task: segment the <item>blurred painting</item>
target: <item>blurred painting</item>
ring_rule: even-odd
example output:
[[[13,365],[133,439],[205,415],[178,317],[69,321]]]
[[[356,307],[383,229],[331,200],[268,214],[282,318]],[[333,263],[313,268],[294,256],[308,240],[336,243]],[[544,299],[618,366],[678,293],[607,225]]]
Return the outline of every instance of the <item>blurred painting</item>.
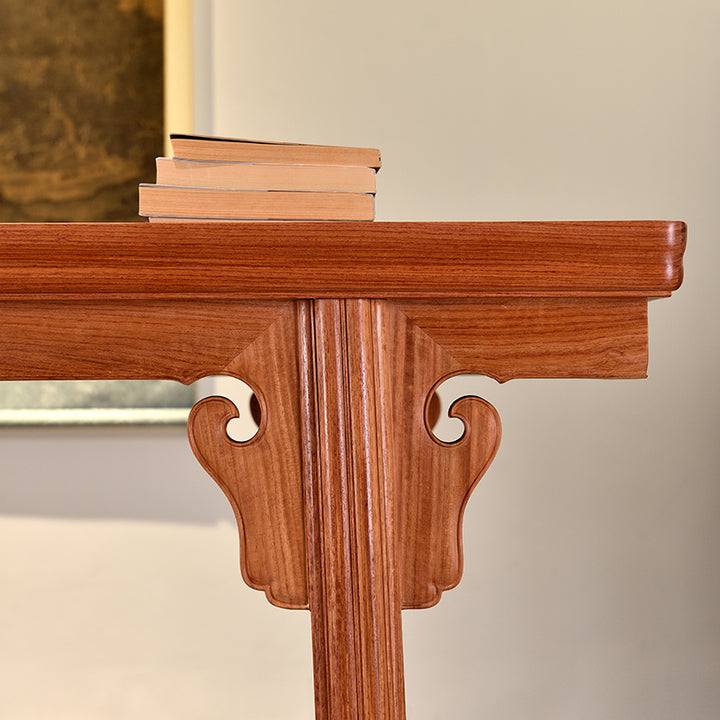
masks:
[[[2,0],[3,20],[0,24],[0,220],[4,222],[51,221],[137,221],[137,183],[154,181],[154,158],[163,152],[163,51],[162,0],[32,0]]]
[[[163,154],[164,139],[163,96],[163,0],[0,0],[2,19],[0,26],[0,222],[110,222],[141,221],[138,215],[138,183],[154,181],[156,157]],[[61,413],[63,408],[89,411],[84,417],[101,418],[102,404],[110,411],[105,417],[143,417],[131,408],[143,397],[153,406],[175,408],[191,405],[193,391],[175,383],[145,384],[138,394],[127,381],[114,381],[100,385],[65,383],[33,383],[0,389],[0,405],[4,410],[4,422],[13,422],[12,418],[81,417],[83,412]],[[162,416],[147,407],[146,417]]]

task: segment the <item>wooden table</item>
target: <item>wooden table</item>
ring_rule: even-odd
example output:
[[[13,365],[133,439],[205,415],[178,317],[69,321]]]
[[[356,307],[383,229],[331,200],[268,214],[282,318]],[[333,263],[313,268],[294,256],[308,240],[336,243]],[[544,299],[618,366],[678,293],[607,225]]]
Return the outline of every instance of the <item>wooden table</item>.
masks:
[[[0,226],[0,380],[94,379],[172,379],[188,384],[206,375],[229,374],[252,386],[262,416],[257,436],[242,444],[227,437],[226,424],[237,412],[226,398],[206,398],[193,407],[188,424],[190,442],[198,459],[227,495],[239,523],[242,577],[280,607],[310,609],[312,620],[316,716],[324,720],[365,719],[398,720],[405,717],[400,609],[429,607],[459,582],[462,568],[461,519],[470,493],[494,457],[501,435],[496,409],[480,398],[460,398],[450,410],[466,424],[463,438],[448,444],[431,433],[435,388],[457,373],[480,373],[503,382],[518,377],[638,378],[647,374],[647,299],[667,296],[681,284],[686,228],[682,222],[516,223],[311,223],[223,224],[17,224]]]

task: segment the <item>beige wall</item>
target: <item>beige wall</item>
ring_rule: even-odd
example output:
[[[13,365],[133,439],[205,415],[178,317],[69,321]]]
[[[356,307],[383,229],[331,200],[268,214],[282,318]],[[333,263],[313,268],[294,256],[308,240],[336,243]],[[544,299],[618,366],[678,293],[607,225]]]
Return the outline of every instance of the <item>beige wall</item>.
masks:
[[[385,162],[378,179],[378,220],[681,218],[690,224],[685,286],[670,300],[650,304],[650,379],[643,381],[455,381],[457,391],[473,388],[495,403],[503,420],[503,442],[498,458],[474,494],[465,516],[465,580],[434,609],[404,615],[408,707],[411,720],[491,718],[541,720],[716,718],[720,713],[720,453],[718,437],[720,340],[716,295],[719,248],[720,6],[709,0],[498,2],[236,2],[198,2],[204,34],[196,39],[196,77],[205,78],[197,130],[250,137],[378,146]],[[11,707],[8,718],[312,718],[309,638],[307,614],[276,610],[240,583],[231,513],[209,479],[196,467],[179,430],[1,433],[3,468],[0,501],[14,510],[0,518],[0,707]]]

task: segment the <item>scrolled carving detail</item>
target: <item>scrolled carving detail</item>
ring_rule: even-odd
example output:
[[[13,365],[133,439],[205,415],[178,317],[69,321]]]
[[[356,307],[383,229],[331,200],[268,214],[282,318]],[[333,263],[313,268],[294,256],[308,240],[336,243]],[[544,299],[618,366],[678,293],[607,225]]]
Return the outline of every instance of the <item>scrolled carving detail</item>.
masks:
[[[399,504],[403,608],[424,608],[437,604],[443,591],[456,587],[461,578],[463,561],[462,544],[462,519],[470,494],[490,465],[499,447],[501,427],[498,411],[488,402],[476,396],[462,396],[451,405],[448,414],[463,421],[464,431],[460,438],[451,442],[439,441],[429,426],[427,414],[434,388],[423,403],[424,430],[414,433],[415,441],[411,453],[404,453],[400,465],[399,480],[401,487]]]
[[[233,441],[227,434],[227,423],[238,415],[237,408],[226,398],[212,396],[199,401],[192,409],[188,422],[190,444],[198,460],[223,491],[232,506],[237,521],[240,538],[241,571],[245,582],[252,588],[264,591],[271,603],[284,607],[305,607],[306,601],[304,534],[301,486],[297,473],[276,471],[276,444],[264,415],[260,428],[254,437],[244,442]],[[272,531],[282,525],[282,531]]]
[[[240,566],[244,580],[250,587],[264,591],[272,604],[286,608],[307,608],[308,603],[303,474],[301,451],[302,435],[300,424],[298,361],[294,307],[290,304],[264,331],[223,369],[223,374],[244,380],[254,391],[260,407],[260,423],[256,435],[245,441],[233,440],[228,434],[228,423],[238,416],[237,407],[227,398],[212,396],[199,401],[192,409],[188,422],[188,433],[191,446],[198,460],[227,496],[236,517],[240,541]]]

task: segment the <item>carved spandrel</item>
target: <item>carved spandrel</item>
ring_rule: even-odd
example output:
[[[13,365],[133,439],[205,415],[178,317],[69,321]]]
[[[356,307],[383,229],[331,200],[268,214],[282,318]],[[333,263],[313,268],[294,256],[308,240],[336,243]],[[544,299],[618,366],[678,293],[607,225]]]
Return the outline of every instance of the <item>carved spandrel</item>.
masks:
[[[477,397],[463,397],[450,406],[450,415],[463,421],[465,428],[462,438],[452,443],[440,441],[432,432],[429,416],[433,413],[432,403],[435,391],[440,382],[461,369],[457,361],[395,307],[380,305],[378,318],[386,338],[382,361],[389,410],[387,432],[395,484],[396,543],[403,608],[423,608],[437,604],[443,591],[458,585],[462,572],[462,551],[461,528],[463,512],[472,491],[489,466],[498,449],[501,433],[499,416],[492,405]]]
[[[434,389],[447,377],[462,372],[484,373],[500,380],[526,375],[563,376],[569,371],[582,377],[644,376],[646,355],[646,310],[644,300],[633,298],[547,298],[537,301],[507,298],[501,300],[429,301],[373,301],[377,350],[374,356],[380,379],[377,405],[394,503],[392,541],[396,554],[403,608],[427,607],[439,601],[441,592],[458,584],[462,570],[461,521],[470,493],[494,457],[500,438],[500,421],[493,407],[478,398],[462,399],[451,410],[466,423],[464,437],[453,443],[443,443],[432,434],[427,418]],[[191,416],[191,434],[196,452],[231,500],[241,529],[244,575],[251,586],[265,589],[271,602],[287,607],[308,607],[304,517],[312,510],[305,507],[301,445],[297,304],[290,302],[224,370],[254,385],[263,404],[263,426],[257,437],[245,444],[232,443],[224,432],[230,409],[220,401],[204,401]]]
[[[225,372],[244,381],[253,388],[259,401],[261,417],[257,434],[246,442],[236,442],[227,435],[227,423],[239,414],[231,401],[220,397],[205,398],[196,404],[190,414],[188,429],[191,446],[199,461],[224,492],[233,507],[240,535],[240,562],[243,578],[249,586],[264,591],[272,604],[287,608],[308,608],[302,465],[300,451],[301,434],[298,383],[298,366],[294,304],[288,303],[287,310],[232,361]]]
[[[375,300],[378,373],[382,380],[378,385],[378,410],[387,455],[385,469],[390,474],[394,520],[390,538],[397,560],[402,608],[429,607],[438,601],[442,592],[458,584],[462,570],[461,521],[469,495],[493,459],[500,439],[500,424],[496,409],[480,398],[463,398],[450,411],[466,423],[462,439],[449,444],[434,437],[427,418],[434,391],[439,382],[459,369],[457,361],[390,303]],[[306,493],[301,450],[302,438],[296,312],[294,304],[288,303],[287,309],[228,365],[224,372],[241,379],[254,388],[261,407],[261,421],[257,434],[247,442],[236,442],[227,435],[227,424],[238,412],[227,399],[212,397],[200,401],[191,412],[188,426],[191,445],[199,461],[226,494],[234,510],[240,534],[242,576],[251,587],[265,591],[271,604],[289,608],[307,608],[309,603],[306,552]]]
[[[448,412],[450,416],[462,420],[465,426],[463,437],[451,443],[442,442],[429,433],[422,441],[421,463],[409,461],[404,465],[403,480],[407,498],[415,498],[414,503],[409,500],[402,513],[400,535],[405,544],[402,568],[403,608],[429,607],[439,602],[442,592],[453,588],[460,582],[463,566],[462,527],[464,511],[472,492],[489,467],[497,452],[501,436],[501,426],[498,413],[490,403],[478,397],[466,396],[455,401]],[[401,499],[405,493],[399,492]]]

